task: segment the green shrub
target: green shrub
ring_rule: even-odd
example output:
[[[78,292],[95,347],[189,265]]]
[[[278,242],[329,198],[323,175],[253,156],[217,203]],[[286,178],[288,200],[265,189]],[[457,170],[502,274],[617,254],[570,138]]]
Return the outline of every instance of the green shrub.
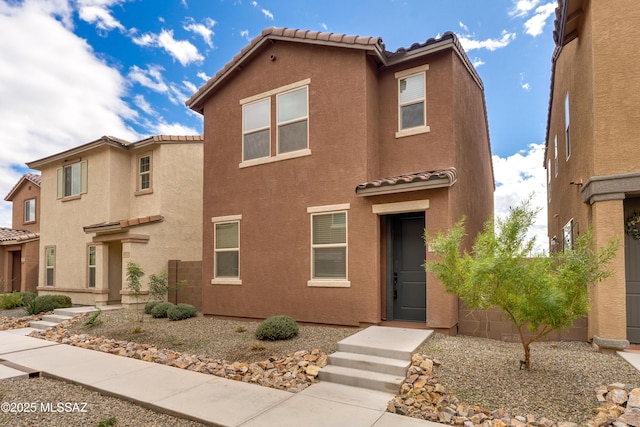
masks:
[[[85,322],[85,326],[91,328],[99,325],[103,322],[102,321],[99,317],[101,313],[101,309],[98,308],[98,309],[90,314],[88,318]]]
[[[42,295],[36,297],[31,301],[25,305],[27,312],[32,315],[41,313],[51,311],[58,308],[66,308],[72,306],[71,298],[67,296],[61,295]]]
[[[175,305],[169,302],[160,302],[159,304],[155,305],[151,311],[151,313],[152,317],[157,318],[166,318],[167,316],[167,310]]]
[[[22,305],[22,298],[20,294],[16,292],[11,293],[0,294],[0,309],[12,309],[18,307]]]
[[[154,307],[162,302],[163,301],[151,301],[147,302],[144,309],[144,313],[149,315],[152,314],[152,311]]]
[[[193,305],[185,304],[181,303],[171,307],[167,311],[167,317],[171,320],[175,321],[195,317],[197,316],[197,310]]]
[[[284,340],[292,338],[297,335],[299,329],[297,323],[290,317],[282,315],[279,315],[268,318],[261,323],[256,330],[255,335],[258,340]]]
[[[19,294],[21,298],[21,306],[25,306],[29,303],[34,299],[35,299],[37,295],[35,293],[31,292],[17,292],[17,294]]]
[[[109,427],[114,426],[117,424],[117,420],[116,417],[110,417],[100,421],[97,425],[97,427]]]

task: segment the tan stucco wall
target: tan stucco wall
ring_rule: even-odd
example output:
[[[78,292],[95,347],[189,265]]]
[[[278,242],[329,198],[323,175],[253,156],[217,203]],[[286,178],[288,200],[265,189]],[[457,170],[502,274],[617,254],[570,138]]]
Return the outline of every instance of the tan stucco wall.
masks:
[[[622,236],[624,229],[623,199],[636,195],[640,188],[625,189],[602,197],[589,197],[595,187],[588,182],[594,177],[611,176],[639,171],[637,151],[638,139],[636,125],[640,119],[640,77],[634,72],[639,61],[637,56],[629,53],[629,44],[621,41],[639,39],[640,33],[637,23],[640,18],[640,7],[636,1],[622,0],[612,9],[606,2],[584,1],[577,38],[563,47],[555,66],[553,91],[545,167],[551,161],[551,179],[548,215],[549,237],[562,238],[562,227],[573,218],[576,236],[592,226],[596,239],[596,245],[601,248],[611,239]],[[589,316],[588,336],[624,340],[626,335],[626,323],[624,245],[621,246],[617,256],[609,266],[615,270],[614,275],[596,286],[591,293],[592,310]],[[571,157],[566,160],[565,121],[565,97],[568,91],[570,102]],[[558,136],[558,169],[554,164],[554,138]]]
[[[140,264],[147,274],[166,272],[168,259],[201,259],[201,229],[202,143],[166,143],[145,147],[145,151],[153,150],[153,193],[135,196],[137,173],[137,151],[103,146],[83,154],[82,160],[87,160],[88,182],[87,192],[74,200],[64,201],[56,199],[56,170],[62,163],[46,165],[42,171],[42,218],[40,252],[40,263],[44,266],[45,247],[52,246],[56,247],[55,287],[45,287],[45,268],[40,270],[39,293],[58,293],[70,295],[75,304],[105,303],[108,297],[109,275],[115,273],[108,268],[109,247],[101,242],[123,239],[121,277],[125,289],[126,261],[133,260]],[[162,214],[164,221],[129,228],[129,235],[123,234],[118,235],[85,233],[84,226]],[[97,281],[95,290],[88,287],[87,246],[97,242]],[[129,239],[131,234],[144,237],[145,243],[138,243],[139,239]]]

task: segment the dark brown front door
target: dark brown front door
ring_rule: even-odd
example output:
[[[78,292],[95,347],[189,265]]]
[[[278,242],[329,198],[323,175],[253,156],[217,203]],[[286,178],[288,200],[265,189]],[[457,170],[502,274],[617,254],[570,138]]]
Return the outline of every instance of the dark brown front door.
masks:
[[[637,240],[625,234],[624,242],[625,244],[625,265],[626,287],[626,307],[627,329],[627,340],[633,343],[640,343],[640,240]],[[625,201],[625,220],[632,216],[636,212],[640,212],[640,199],[630,199]]]
[[[11,252],[12,256],[12,262],[11,285],[11,291],[21,291],[21,265],[22,267],[21,258],[21,250]]]
[[[387,260],[388,264],[387,304],[387,316],[388,320],[426,321],[426,274],[423,265],[426,253],[423,237],[425,225],[425,216],[424,212],[393,215],[388,218],[389,227],[388,234],[389,239]]]

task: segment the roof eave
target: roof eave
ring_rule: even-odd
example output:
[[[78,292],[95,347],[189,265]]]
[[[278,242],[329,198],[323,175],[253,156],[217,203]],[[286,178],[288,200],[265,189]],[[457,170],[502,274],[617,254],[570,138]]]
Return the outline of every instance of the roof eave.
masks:
[[[41,159],[25,163],[30,169],[41,170],[42,167],[52,163],[61,161],[75,155],[80,155],[101,146],[107,145],[119,148],[123,148],[127,147],[121,142],[117,142],[114,138],[104,136],[98,139],[82,145]]]
[[[436,178],[432,178],[426,181],[389,185],[385,185],[377,187],[359,188],[356,189],[356,194],[362,197],[400,193],[451,187],[456,183],[457,179],[451,179],[448,177],[442,178],[438,177]]]

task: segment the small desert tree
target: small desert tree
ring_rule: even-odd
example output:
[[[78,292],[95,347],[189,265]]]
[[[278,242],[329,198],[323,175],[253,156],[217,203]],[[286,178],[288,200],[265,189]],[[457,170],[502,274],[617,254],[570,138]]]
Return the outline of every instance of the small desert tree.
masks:
[[[571,326],[574,320],[587,314],[589,310],[588,293],[589,286],[611,275],[612,271],[606,269],[607,263],[614,257],[619,245],[618,240],[611,241],[599,251],[595,250],[594,239],[591,231],[584,232],[578,237],[572,250],[550,254],[534,254],[535,239],[527,239],[527,232],[533,224],[538,211],[531,207],[531,197],[510,210],[505,220],[496,219],[495,228],[493,218],[487,221],[482,232],[477,235],[472,252],[460,252],[460,246],[465,235],[464,218],[460,221],[445,235],[438,233],[437,237],[424,236],[437,256],[436,260],[426,262],[425,267],[439,278],[448,292],[456,295],[472,309],[486,309],[499,306],[505,316],[516,326],[524,351],[525,368],[530,369],[530,345],[556,330]]]
[[[139,300],[142,295],[142,284],[141,279],[145,274],[143,270],[140,265],[133,261],[129,261],[127,264],[126,274],[127,282],[127,288],[131,293],[136,301],[136,310],[137,320],[142,323],[143,319],[143,315],[140,311],[140,302]]]

